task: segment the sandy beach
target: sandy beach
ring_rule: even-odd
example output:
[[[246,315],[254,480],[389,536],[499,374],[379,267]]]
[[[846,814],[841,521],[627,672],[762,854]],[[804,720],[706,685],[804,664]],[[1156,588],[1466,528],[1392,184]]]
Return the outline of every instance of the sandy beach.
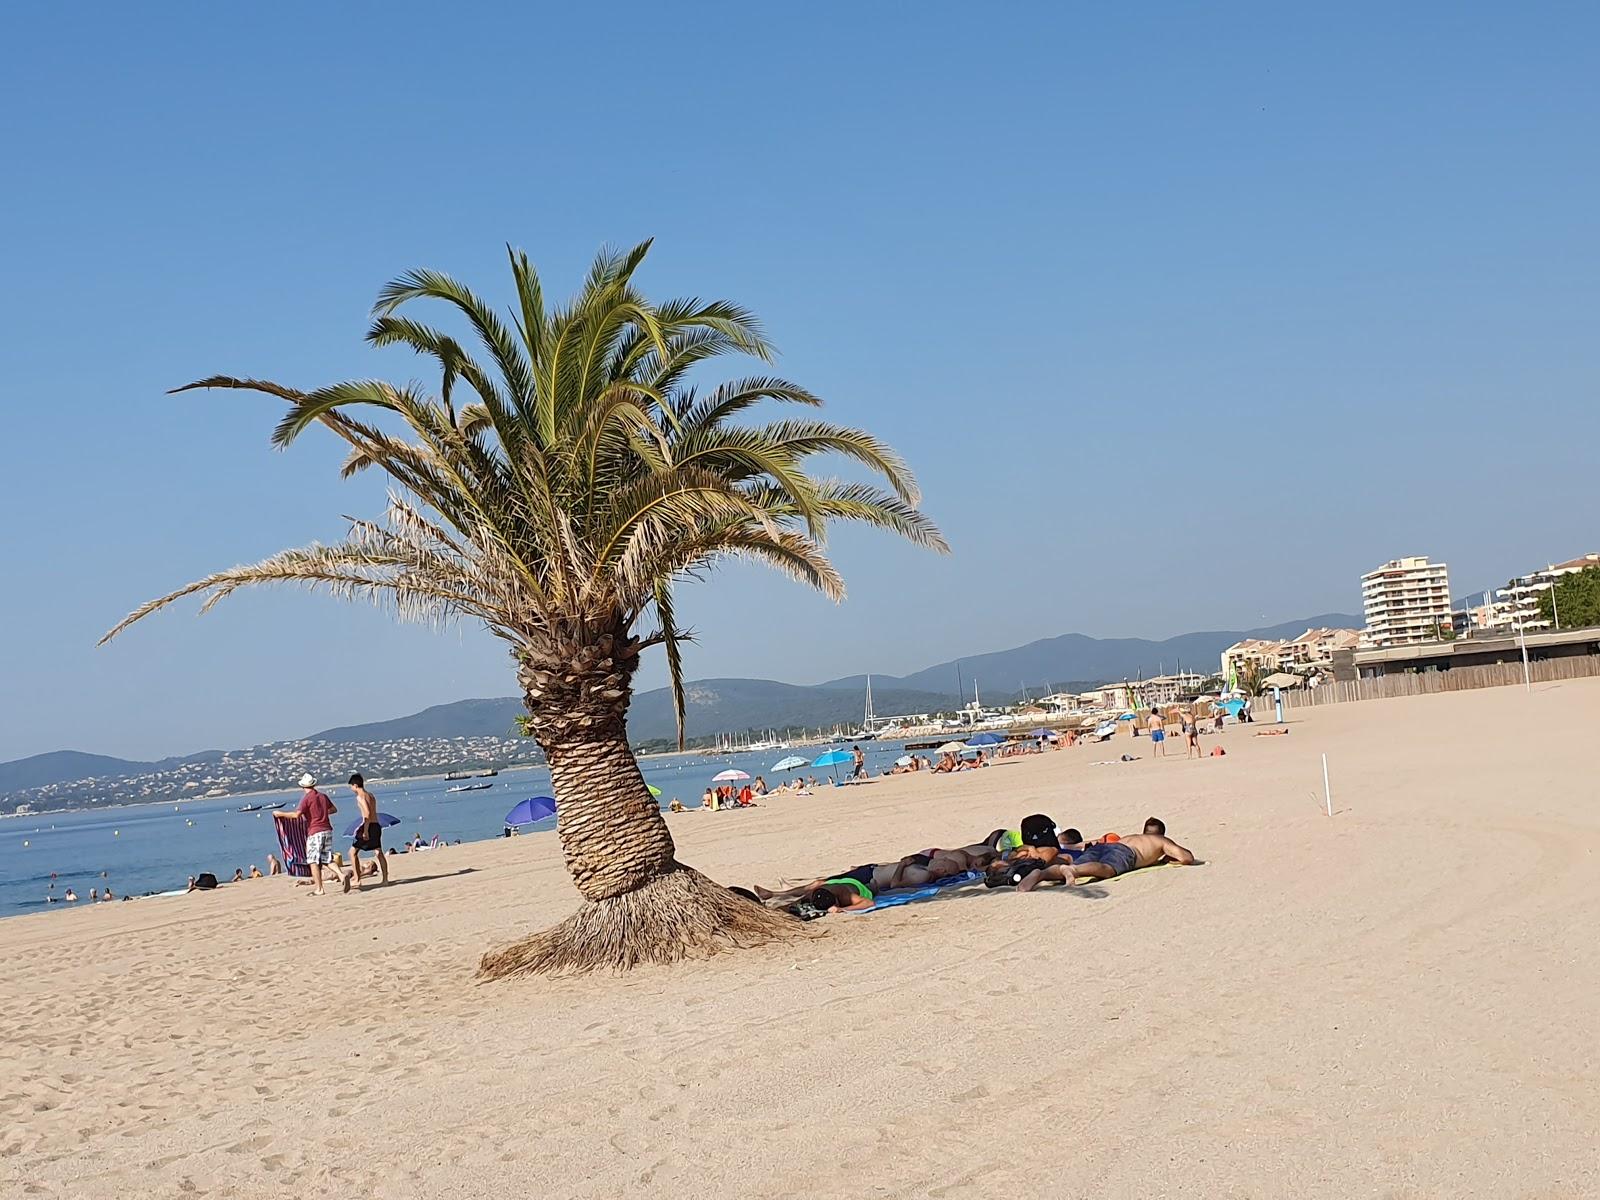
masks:
[[[1151,761],[1148,740],[1075,748],[950,778],[900,777],[735,814],[671,816],[681,858],[727,883],[771,882],[972,839],[1039,809],[1094,836],[1159,816],[1205,863],[1027,895],[976,889],[889,911],[826,918],[820,938],[632,976],[474,984],[481,952],[557,919],[577,904],[552,835],[398,857],[390,889],[314,900],[281,881],[0,921],[0,1194],[75,1196],[549,1196],[895,1197],[1053,1195],[1104,1197],[1576,1197],[1600,1194],[1600,883],[1591,732],[1600,713],[1600,681],[1334,706],[1295,713],[1288,737],[1252,737],[1261,725],[1225,731],[1223,759]],[[1323,814],[1320,754],[1331,761],[1335,817]],[[1131,749],[1139,763],[1091,765]]]

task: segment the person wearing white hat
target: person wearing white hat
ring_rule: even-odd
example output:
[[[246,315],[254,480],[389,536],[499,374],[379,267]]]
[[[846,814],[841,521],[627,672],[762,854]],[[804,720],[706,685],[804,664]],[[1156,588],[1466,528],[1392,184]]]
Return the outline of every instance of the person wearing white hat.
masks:
[[[300,776],[299,785],[306,790],[294,814],[275,812],[274,817],[285,819],[292,815],[298,815],[306,820],[306,859],[311,871],[314,887],[311,895],[324,896],[323,868],[332,863],[333,850],[331,816],[338,811],[331,799],[316,788],[316,778],[309,772]],[[350,885],[348,878],[344,876],[344,886],[347,891]]]

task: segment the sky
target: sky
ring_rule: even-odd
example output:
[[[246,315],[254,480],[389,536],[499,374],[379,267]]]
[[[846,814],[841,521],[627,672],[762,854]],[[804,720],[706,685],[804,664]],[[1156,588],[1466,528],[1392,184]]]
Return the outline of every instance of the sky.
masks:
[[[279,412],[265,396],[165,391],[207,373],[266,376],[305,388],[347,377],[421,378],[417,359],[362,344],[369,306],[383,282],[418,265],[446,270],[507,305],[506,243],[528,250],[554,295],[573,291],[598,247],[656,239],[639,282],[651,296],[726,296],[756,310],[782,353],[777,369],[827,398],[829,418],[878,432],[908,457],[954,552],[943,558],[865,530],[841,530],[830,543],[851,591],[839,606],[755,567],[733,567],[685,591],[678,606],[700,637],[685,659],[690,677],[755,676],[804,683],[864,671],[891,673],[1062,633],[1158,637],[1357,609],[1359,573],[1397,555],[1447,560],[1457,595],[1600,546],[1594,522],[1600,279],[1600,73],[1592,69],[1600,10],[1585,4],[1116,5],[440,5],[374,4],[7,6],[3,15],[0,389],[6,433],[0,441],[0,760],[65,747],[142,758],[260,742],[516,689],[504,650],[480,630],[395,626],[380,612],[286,590],[236,596],[198,620],[191,605],[156,616],[99,650],[96,639],[138,603],[212,570],[343,533],[341,514],[379,515],[382,482],[338,480],[339,447],[313,431],[284,453],[267,444]]]

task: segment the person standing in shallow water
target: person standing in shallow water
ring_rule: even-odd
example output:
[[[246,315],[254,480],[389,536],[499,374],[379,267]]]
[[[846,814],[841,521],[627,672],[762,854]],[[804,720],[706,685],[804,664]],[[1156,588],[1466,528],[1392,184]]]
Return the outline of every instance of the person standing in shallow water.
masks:
[[[381,828],[375,797],[365,788],[363,775],[356,773],[350,776],[348,782],[354,793],[359,810],[361,823],[358,827],[352,843],[351,856],[353,869],[351,882],[355,890],[362,890],[361,851],[366,850],[374,853],[380,873],[380,884],[387,884],[389,880],[387,862],[381,843]]]

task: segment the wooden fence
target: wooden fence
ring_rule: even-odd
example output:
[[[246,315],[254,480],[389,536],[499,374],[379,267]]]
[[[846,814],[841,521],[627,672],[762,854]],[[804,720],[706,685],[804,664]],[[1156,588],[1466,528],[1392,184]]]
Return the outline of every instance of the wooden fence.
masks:
[[[1522,685],[1525,679],[1521,660],[1515,662],[1459,667],[1443,670],[1392,674],[1343,682],[1331,681],[1312,689],[1284,690],[1283,699],[1285,709],[1351,701],[1425,695],[1490,687]],[[1600,676],[1600,655],[1574,655],[1529,662],[1529,676],[1534,684]],[[1256,713],[1271,712],[1271,692],[1255,701]]]

